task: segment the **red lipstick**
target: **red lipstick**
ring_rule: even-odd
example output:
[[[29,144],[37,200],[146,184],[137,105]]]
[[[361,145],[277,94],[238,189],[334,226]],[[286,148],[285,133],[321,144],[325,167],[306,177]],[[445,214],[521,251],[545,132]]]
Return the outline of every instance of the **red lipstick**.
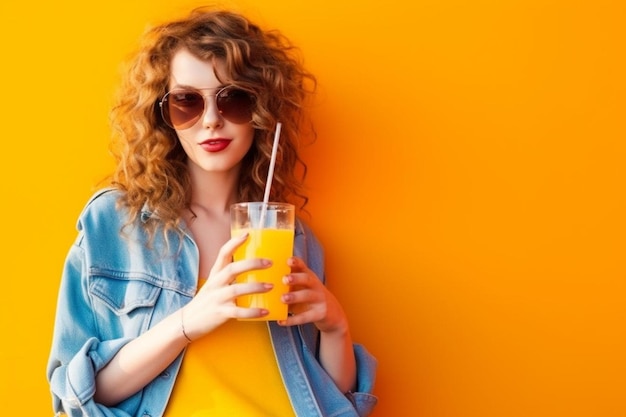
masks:
[[[209,139],[199,144],[205,151],[213,153],[215,152],[219,152],[225,149],[230,144],[231,140],[227,139],[219,138]]]

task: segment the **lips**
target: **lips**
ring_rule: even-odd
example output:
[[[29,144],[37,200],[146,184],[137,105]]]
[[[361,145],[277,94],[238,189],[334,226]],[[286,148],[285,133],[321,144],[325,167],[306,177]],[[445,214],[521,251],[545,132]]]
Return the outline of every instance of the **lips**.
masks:
[[[205,151],[210,152],[218,152],[224,150],[230,144],[231,140],[227,139],[218,138],[216,139],[209,139],[199,144]]]

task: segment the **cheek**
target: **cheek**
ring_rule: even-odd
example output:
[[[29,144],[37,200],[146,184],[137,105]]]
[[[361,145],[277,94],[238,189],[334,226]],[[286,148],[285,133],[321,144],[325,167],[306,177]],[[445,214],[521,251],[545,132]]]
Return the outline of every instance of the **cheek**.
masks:
[[[255,134],[255,130],[251,127],[248,128],[250,129],[246,129],[242,131],[240,135],[242,148],[246,148],[246,153],[252,146],[254,142]]]
[[[192,148],[192,146],[187,138],[185,138],[185,135],[179,133],[177,136],[178,136],[178,140],[183,149],[187,155],[189,155]]]

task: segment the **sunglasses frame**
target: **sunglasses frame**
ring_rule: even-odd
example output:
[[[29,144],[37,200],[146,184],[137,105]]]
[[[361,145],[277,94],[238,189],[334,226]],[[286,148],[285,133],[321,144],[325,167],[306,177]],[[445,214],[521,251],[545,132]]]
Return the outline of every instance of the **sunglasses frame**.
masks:
[[[253,108],[256,98],[252,93],[234,85],[230,84],[219,88],[215,93],[210,95],[202,94],[202,90],[214,90],[211,88],[204,88],[200,89],[190,87],[178,88],[168,91],[159,101],[160,114],[163,121],[170,127],[176,130],[184,130],[189,128],[196,124],[203,116],[207,108],[207,101],[209,96],[214,98],[216,107],[221,117],[232,123],[239,124],[249,123],[252,119]],[[185,123],[175,126],[171,119],[171,111],[168,106],[170,102],[168,99],[172,93],[191,93],[199,95],[203,101],[202,111]],[[229,111],[224,112],[224,108],[220,108],[220,98],[225,97],[221,94],[229,90],[245,93],[250,98],[250,119],[248,120],[239,122],[237,117],[233,118],[228,115]]]

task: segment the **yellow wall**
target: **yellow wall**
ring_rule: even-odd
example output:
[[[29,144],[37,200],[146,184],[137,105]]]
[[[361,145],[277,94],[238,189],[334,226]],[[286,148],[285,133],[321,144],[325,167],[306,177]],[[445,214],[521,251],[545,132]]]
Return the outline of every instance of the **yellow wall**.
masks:
[[[308,150],[311,222],[326,245],[330,286],[344,303],[357,340],[366,344],[380,361],[377,416],[480,417],[551,416],[626,416],[626,315],[625,216],[626,4],[621,0],[497,0],[337,1],[241,1],[231,3],[268,26],[280,28],[303,48],[308,66],[319,76],[318,142]],[[1,312],[3,342],[0,348],[0,403],[23,404],[31,416],[51,415],[45,370],[61,265],[73,238],[75,219],[96,183],[111,167],[107,154],[107,113],[119,66],[148,22],[185,11],[190,1],[111,0],[92,5],[79,0],[40,1],[4,0],[0,5],[3,81],[0,118],[2,122],[1,183],[4,238]]]

